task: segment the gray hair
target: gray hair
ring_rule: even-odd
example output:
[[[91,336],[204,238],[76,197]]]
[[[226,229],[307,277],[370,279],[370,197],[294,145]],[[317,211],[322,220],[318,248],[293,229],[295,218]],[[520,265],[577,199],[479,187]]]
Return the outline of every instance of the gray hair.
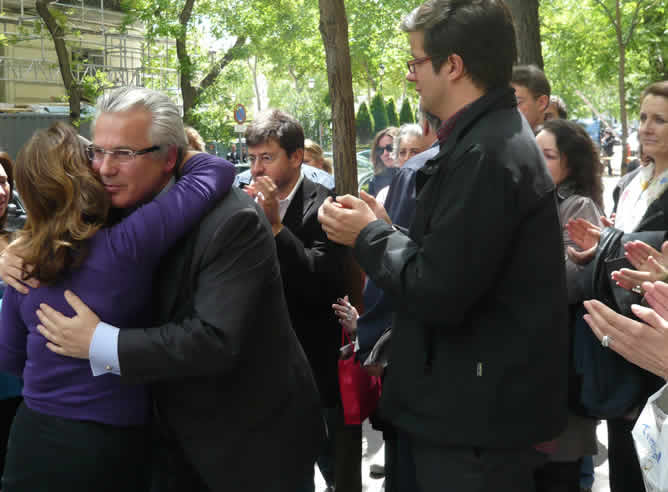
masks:
[[[153,145],[161,145],[161,150],[155,154],[166,157],[169,147],[175,146],[178,151],[177,165],[180,163],[188,147],[188,143],[179,109],[165,94],[150,89],[138,87],[123,87],[113,90],[101,96],[97,102],[95,120],[102,113],[115,113],[129,111],[135,109],[142,109],[151,114],[152,122],[148,137]]]
[[[567,119],[568,115],[567,107],[565,102],[560,96],[556,95],[550,95],[550,104],[554,104],[557,109],[558,116],[562,119]]]
[[[399,130],[393,141],[393,159],[398,160],[401,142],[404,138],[409,137],[423,137],[423,132],[422,127],[418,124],[404,124],[399,127]]]

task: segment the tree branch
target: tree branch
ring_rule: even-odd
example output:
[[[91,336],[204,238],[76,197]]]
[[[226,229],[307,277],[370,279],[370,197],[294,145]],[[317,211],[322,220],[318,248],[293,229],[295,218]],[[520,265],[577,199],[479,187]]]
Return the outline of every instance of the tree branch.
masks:
[[[611,23],[614,28],[616,29],[618,28],[617,23],[615,19],[615,17],[612,12],[605,4],[602,0],[594,0],[596,4],[600,5],[604,11],[605,15],[607,16]],[[621,29],[621,26],[619,26],[619,29]]]
[[[220,73],[231,61],[240,58],[242,49],[246,41],[246,36],[239,36],[235,43],[225,54],[221,59],[214,63],[209,71],[199,84],[199,88],[197,91],[197,96],[199,94],[213,84]]]
[[[623,41],[624,46],[627,46],[631,39],[632,39],[633,33],[639,21],[639,12],[641,7],[645,0],[637,0],[635,11],[634,11],[630,27],[626,37]],[[650,3],[657,3],[654,1]]]
[[[57,55],[60,71],[64,86],[69,96],[70,116],[70,121],[76,126],[80,117],[80,102],[81,94],[79,82],[75,79],[72,73],[70,61],[70,56],[64,38],[64,29],[58,23],[56,19],[50,11],[48,5],[48,0],[36,0],[36,8],[38,13],[44,22],[52,37]]]
[[[195,0],[186,0],[183,8],[179,16],[179,22],[184,29],[186,29],[192,15],[193,8],[194,6]]]

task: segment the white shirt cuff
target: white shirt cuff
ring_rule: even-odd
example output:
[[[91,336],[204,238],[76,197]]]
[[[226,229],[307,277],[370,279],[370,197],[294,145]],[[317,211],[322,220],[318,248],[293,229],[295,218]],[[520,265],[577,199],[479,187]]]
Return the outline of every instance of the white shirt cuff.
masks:
[[[117,375],[121,375],[118,354],[118,341],[119,329],[103,322],[99,322],[94,332],[89,351],[90,364],[93,376],[97,376],[110,373]]]

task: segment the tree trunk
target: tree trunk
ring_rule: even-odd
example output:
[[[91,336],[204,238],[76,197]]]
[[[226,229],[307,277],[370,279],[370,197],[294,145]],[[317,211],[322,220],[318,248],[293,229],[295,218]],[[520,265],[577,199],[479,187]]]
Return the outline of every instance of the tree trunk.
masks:
[[[49,10],[48,6],[50,2],[46,0],[36,0],[36,8],[40,16],[44,22],[52,37],[57,55],[60,71],[64,86],[68,94],[68,98],[70,111],[70,123],[77,128],[79,127],[80,117],[81,88],[79,83],[74,77],[71,70],[70,56],[65,43],[63,27],[59,25],[55,18]]]
[[[192,83],[193,72],[194,68],[187,51],[186,39],[187,35],[187,27],[192,14],[195,0],[186,0],[183,8],[179,16],[179,22],[182,27],[180,34],[175,40],[180,75],[181,89],[183,104],[183,120],[186,125],[192,124],[191,110],[195,106],[196,94],[196,90]]]
[[[348,35],[348,25],[345,11],[344,0],[319,0],[320,12],[320,29],[325,48],[330,99],[332,104],[333,142],[333,151],[336,179],[336,194],[350,194],[357,195],[357,185],[355,143],[356,139],[355,126],[354,103]]]
[[[247,59],[247,63],[251,72],[253,79],[256,98],[257,111],[259,114],[262,110],[262,106],[261,95],[259,86],[257,78],[257,55],[254,58],[254,62],[252,65],[250,59]]]
[[[180,71],[181,89],[183,104],[183,121],[187,125],[193,124],[192,111],[198,103],[198,99],[205,90],[213,84],[223,69],[233,60],[242,56],[246,38],[242,36],[238,37],[234,45],[220,59],[213,62],[208,72],[197,87],[193,83],[195,68],[189,56],[187,49],[187,30],[194,6],[196,0],[187,0],[179,16],[179,22],[182,27],[180,34],[175,40],[178,61]]]
[[[368,64],[369,63],[365,60],[363,64],[365,70],[367,81],[368,105],[369,104],[370,104],[372,96],[372,90],[373,80],[372,80]]]
[[[336,181],[336,191],[339,195],[348,193],[357,195],[356,137],[351,65],[348,35],[348,25],[345,8],[344,0],[319,0],[320,20],[319,27],[325,48],[329,90],[332,107],[333,139],[333,152]],[[361,468],[362,450],[361,426],[342,426],[336,434],[336,462],[335,466],[336,488],[338,492],[362,492]],[[352,256],[348,255],[344,270],[346,289],[353,304],[362,310],[362,270]]]
[[[620,0],[616,0],[615,4],[616,12],[616,33],[619,51],[619,68],[618,75],[619,91],[620,113],[620,117],[622,128],[622,152],[620,168],[620,173],[624,174],[626,170],[628,128],[627,127],[626,95],[625,86],[625,43],[623,38]]]
[[[540,38],[539,5],[539,0],[506,0],[514,18],[518,45],[519,64],[533,64],[537,66],[542,70],[544,66],[543,61]]]

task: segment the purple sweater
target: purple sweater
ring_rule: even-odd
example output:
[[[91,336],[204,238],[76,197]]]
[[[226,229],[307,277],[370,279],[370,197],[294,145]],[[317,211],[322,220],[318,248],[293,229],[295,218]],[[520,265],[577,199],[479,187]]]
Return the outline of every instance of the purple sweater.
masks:
[[[60,356],[46,349],[46,339],[35,329],[38,322],[36,311],[40,303],[46,303],[68,316],[76,314],[64,299],[64,289],[71,289],[103,320],[121,328],[151,326],[151,311],[150,307],[153,272],[162,256],[175,242],[201,219],[229,189],[234,179],[235,168],[226,161],[208,154],[197,154],[186,163],[183,176],[167,191],[152,201],[142,206],[116,225],[101,230],[90,240],[88,256],[80,267],[67,272],[55,283],[35,289],[25,296],[8,286],[5,291],[0,318],[0,369],[22,375],[24,382],[23,396],[28,407],[42,413],[72,419],[94,421],[118,426],[143,425],[150,414],[150,401],[146,386],[123,383],[120,377],[111,374],[93,377],[89,361]]]

